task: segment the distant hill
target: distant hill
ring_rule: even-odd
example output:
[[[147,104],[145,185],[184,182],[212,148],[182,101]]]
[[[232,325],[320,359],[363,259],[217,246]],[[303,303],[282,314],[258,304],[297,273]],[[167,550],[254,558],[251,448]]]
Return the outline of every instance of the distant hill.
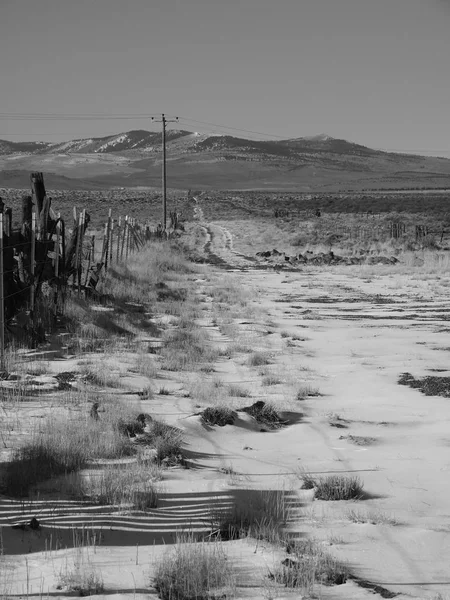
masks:
[[[325,134],[282,140],[253,140],[227,135],[214,135],[174,129],[167,129],[167,166],[168,186],[175,188],[220,189],[248,189],[308,191],[331,191],[373,189],[450,187],[450,159],[391,153],[375,150],[346,140],[336,139]],[[28,171],[40,170],[74,190],[78,186],[96,188],[146,186],[155,186],[159,184],[161,168],[161,133],[142,130],[135,130],[111,136],[79,139],[60,143],[0,141],[0,184],[5,187],[28,187]]]

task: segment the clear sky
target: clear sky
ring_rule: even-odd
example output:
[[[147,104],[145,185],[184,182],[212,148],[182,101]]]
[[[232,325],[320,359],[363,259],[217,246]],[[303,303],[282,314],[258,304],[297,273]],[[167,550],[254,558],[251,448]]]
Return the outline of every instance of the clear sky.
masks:
[[[324,133],[375,147],[450,155],[450,0],[0,0],[0,138],[16,140],[60,140],[114,133],[138,128],[153,129],[150,119],[47,119],[11,118],[11,114],[118,115],[154,114],[163,112],[183,118],[177,127],[191,130],[225,132],[224,128],[197,123],[188,119],[255,131],[271,136],[294,137]],[[227,133],[245,136],[243,132],[228,129]]]

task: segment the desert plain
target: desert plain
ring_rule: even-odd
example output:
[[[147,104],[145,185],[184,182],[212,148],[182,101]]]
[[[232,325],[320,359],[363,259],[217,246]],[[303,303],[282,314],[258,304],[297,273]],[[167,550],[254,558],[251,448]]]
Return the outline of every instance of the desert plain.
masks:
[[[214,569],[226,570],[226,578],[199,597],[270,598],[446,598],[448,593],[450,438],[448,434],[450,385],[448,358],[450,265],[446,249],[431,248],[399,253],[389,264],[389,245],[382,246],[386,262],[374,260],[343,264],[294,264],[284,258],[297,252],[275,225],[252,221],[206,219],[206,205],[174,241],[152,242],[125,264],[112,267],[101,288],[107,300],[70,298],[60,328],[35,350],[10,345],[7,378],[2,383],[2,412],[1,581],[3,597],[64,598],[78,594],[132,598],[158,595],[156,577],[182,547],[176,570],[198,568],[197,548],[215,555]],[[76,429],[105,439],[113,413],[120,416],[123,452],[111,458],[89,456],[77,467],[54,478],[30,477],[30,485],[18,481],[10,467],[24,459],[19,450],[34,440],[69,438]],[[177,437],[177,455],[159,455],[160,446],[149,443],[156,421]],[[320,492],[321,486],[338,487],[347,481],[358,488],[350,499],[333,499]],[[132,432],[129,422],[139,414],[146,416],[145,428]],[[255,253],[276,246],[282,254],[266,258]],[[252,406],[267,407],[267,418],[251,411]],[[228,424],[214,424],[216,414],[230,417]],[[331,577],[323,570],[322,560],[330,565]]]

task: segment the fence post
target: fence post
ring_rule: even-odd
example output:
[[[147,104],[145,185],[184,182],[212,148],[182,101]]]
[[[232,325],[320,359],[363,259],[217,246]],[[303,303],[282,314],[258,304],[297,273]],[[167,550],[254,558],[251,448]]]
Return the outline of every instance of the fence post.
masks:
[[[56,240],[54,254],[54,273],[55,279],[54,302],[54,323],[56,327],[57,314],[58,296],[58,292],[60,284],[59,279],[59,264],[60,242],[60,213],[58,213],[56,225]]]
[[[134,230],[135,220],[133,217],[131,220],[131,224],[129,236],[129,242],[130,256],[134,251]]]
[[[105,274],[107,272],[108,266],[108,250],[109,236],[109,232],[108,223],[105,223],[103,239],[102,256],[102,261],[100,261],[104,263]]]
[[[115,220],[111,219],[110,231],[109,250],[110,252],[109,259],[111,266],[113,263],[114,254],[113,251],[113,241],[114,225],[114,221]]]
[[[120,261],[124,260],[123,259],[124,249],[124,245],[126,236],[127,222],[128,217],[126,216],[125,215],[124,221],[123,230],[121,238],[121,244],[120,257]]]
[[[132,221],[131,217],[130,217],[127,222],[127,226],[126,245],[126,255],[125,257],[127,261],[128,259],[130,242],[130,233],[131,221]]]
[[[80,242],[79,240],[78,253],[79,251],[78,258],[78,270],[77,274],[78,284],[78,294],[81,295],[82,279],[82,269],[83,247],[83,242],[85,226],[86,211],[84,208],[80,214],[79,236]]]
[[[118,220],[117,235],[117,239],[116,258],[116,264],[118,264],[119,263],[120,253],[121,230],[121,216],[119,216]]]
[[[80,237],[81,227],[80,227],[82,215],[80,211],[77,221],[75,221],[76,237],[75,252],[74,259],[74,263],[73,280],[72,282],[73,288],[76,288],[77,283],[77,279],[79,267],[79,257]],[[74,215],[75,217],[75,212]]]
[[[3,215],[4,214],[0,213],[0,369],[3,374],[6,370],[5,363],[5,325],[4,302],[4,277],[3,242]]]
[[[36,239],[36,213],[33,205],[32,215],[31,238],[31,250],[30,273],[30,315],[33,320],[33,315],[35,300],[35,261]]]
[[[91,265],[95,265],[95,235],[92,235],[91,240],[91,246],[89,252],[88,261],[88,265],[86,271],[84,287],[85,289],[85,296],[87,296],[87,289],[89,284],[90,276]]]

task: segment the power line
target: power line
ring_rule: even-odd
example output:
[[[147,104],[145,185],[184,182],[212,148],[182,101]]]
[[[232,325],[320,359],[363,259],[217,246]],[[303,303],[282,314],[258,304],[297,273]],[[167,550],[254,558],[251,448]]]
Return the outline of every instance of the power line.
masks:
[[[180,121],[192,122],[200,124],[209,125],[220,129],[236,131],[247,133],[250,133],[254,135],[258,135],[282,140],[287,138],[284,136],[275,135],[266,133],[258,132],[253,130],[249,130],[241,128],[238,128],[230,126],[222,125],[214,123],[201,121],[193,119],[186,117],[180,117]]]
[[[0,133],[0,135],[19,137],[28,136],[44,136],[67,135],[75,135],[79,136],[81,135],[85,135],[90,138],[94,138],[98,137],[105,136],[121,135],[121,132],[116,130],[114,131],[109,131],[98,133],[92,136],[92,131],[84,133],[78,131],[66,132],[61,132],[57,131],[51,132],[29,132],[25,133],[21,132],[8,132]],[[148,130],[149,133],[156,133],[156,131],[152,131]],[[59,141],[54,143],[60,143]]]
[[[144,114],[134,115],[130,114],[124,115],[97,115],[93,114],[89,115],[56,115],[58,114],[50,115],[24,115],[4,113],[0,113],[0,120],[17,121],[96,121],[119,120],[148,120],[154,115],[150,114]]]
[[[108,114],[102,113],[16,113],[0,112],[0,120],[36,121],[34,120],[51,121],[95,121],[118,120],[146,120],[152,119],[160,113],[112,113]],[[231,132],[238,132],[261,136],[266,139],[285,140],[290,139],[283,136],[221,124],[211,122],[207,122],[187,117],[180,117],[178,122],[184,122],[189,128],[193,124],[197,124],[206,125],[221,130],[226,133]],[[419,153],[450,154],[450,150],[436,149],[423,149],[411,148],[407,149],[389,148],[375,148],[383,152],[404,153]],[[51,133],[47,132],[45,133],[1,133],[0,135],[22,137],[31,136],[80,135],[80,132],[57,132]],[[120,135],[116,131],[97,134],[95,136]]]
[[[105,117],[146,117],[158,115],[159,113],[107,113],[103,112],[97,113],[93,112],[87,113],[57,113],[53,112],[49,113],[39,113],[17,112],[6,112],[0,111],[0,115],[6,116],[29,117],[51,117],[49,118],[58,117]]]

